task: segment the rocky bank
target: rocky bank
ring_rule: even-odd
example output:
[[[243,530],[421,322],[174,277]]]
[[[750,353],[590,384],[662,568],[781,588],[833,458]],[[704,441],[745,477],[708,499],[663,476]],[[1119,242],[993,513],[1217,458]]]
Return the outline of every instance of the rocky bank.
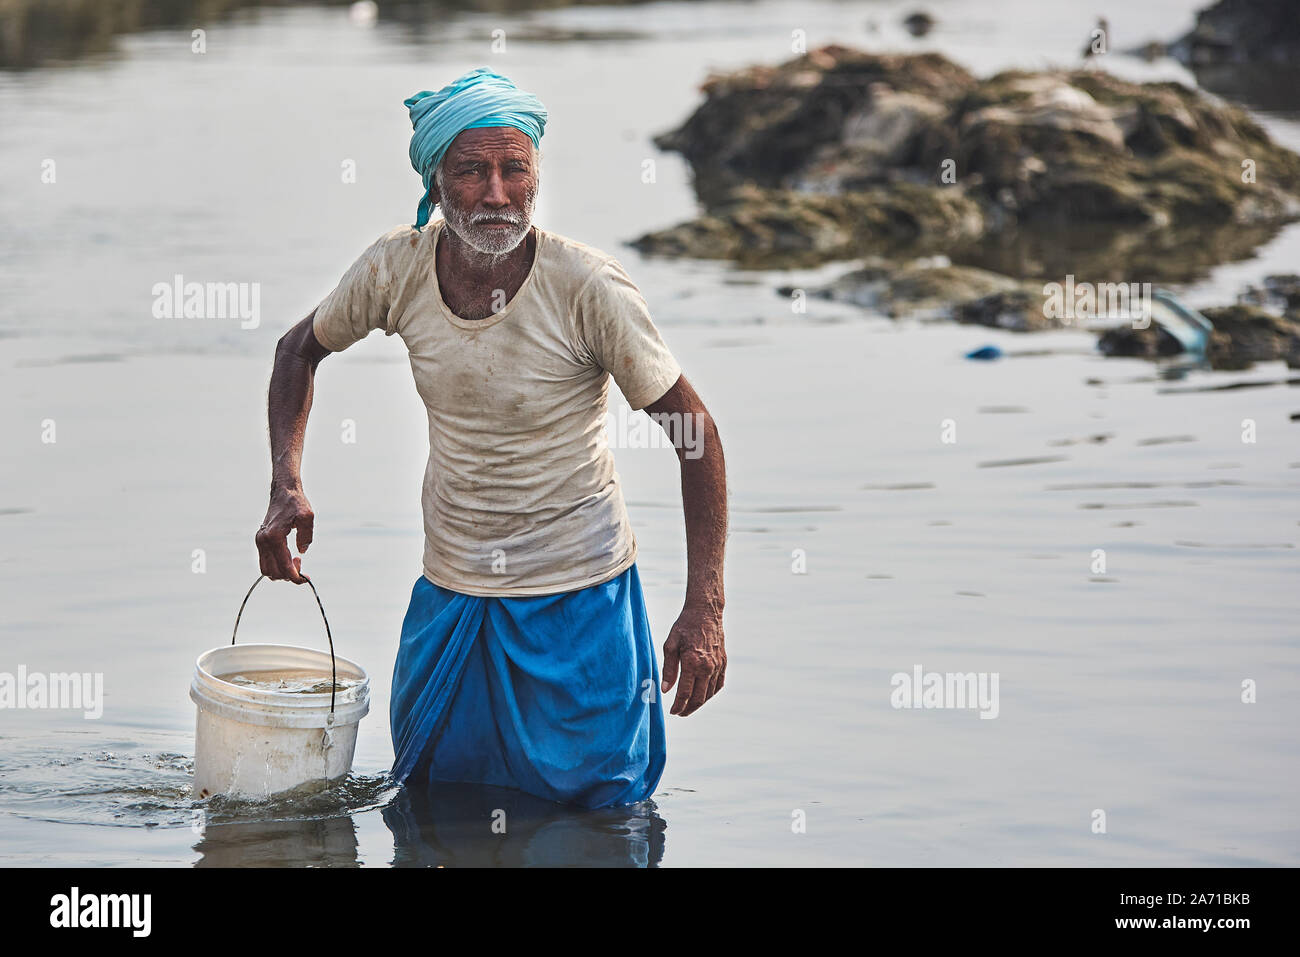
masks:
[[[859,259],[861,264],[815,294],[851,301],[896,315],[915,309],[946,310],[954,319],[1027,330],[1052,326],[1042,315],[1042,284],[1069,276],[1092,283],[1189,282],[1216,264],[1245,258],[1300,214],[1300,156],[1275,143],[1243,110],[1176,83],[1133,84],[1096,69],[1067,72],[1006,72],[981,80],[939,54],[877,54],[832,44],[775,66],[755,66],[706,79],[702,104],[679,127],[655,138],[657,146],[681,153],[691,165],[702,216],[637,238],[632,245],[649,254],[732,260],[749,268],[788,268]]]

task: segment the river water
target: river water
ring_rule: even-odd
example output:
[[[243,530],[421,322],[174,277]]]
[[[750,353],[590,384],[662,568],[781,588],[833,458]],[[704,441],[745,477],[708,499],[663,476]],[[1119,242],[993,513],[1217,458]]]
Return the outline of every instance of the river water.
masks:
[[[622,243],[696,211],[685,164],[649,144],[692,110],[707,71],[788,58],[791,33],[875,49],[939,49],[975,72],[1074,64],[1094,22],[1094,9],[1069,2],[927,3],[939,26],[919,41],[899,25],[913,3],[691,3],[449,16],[440,24],[353,26],[344,9],[272,8],[207,25],[207,53],[194,55],[188,28],[124,36],[110,54],[0,77],[0,278],[0,630],[0,671],[103,673],[103,714],[25,709],[0,711],[0,864],[382,866],[419,864],[798,865],[1293,865],[1300,862],[1297,587],[1298,404],[1281,364],[1169,380],[1144,361],[1101,359],[1081,331],[1025,336],[886,318],[822,301],[795,315],[776,287],[818,281],[838,270],[742,272],[717,263],[646,261]],[[275,339],[312,308],[375,236],[413,217],[421,187],[407,163],[404,97],[485,63],[508,74],[549,106],[537,223],[618,255],[646,294],[666,339],[720,422],[733,502],[727,569],[727,689],[691,719],[668,718],[669,763],[653,805],[591,813],[566,810],[515,793],[460,787],[419,795],[389,789],[388,692],[400,623],[420,563],[424,417],[399,340],[375,337],[321,367],[303,470],[318,525],[306,566],[320,590],[340,653],[369,669],[372,699],[347,785],[313,799],[254,806],[190,801],[194,712],[187,693],[195,657],[226,641],[241,597],[258,572],[252,536],[263,515],[268,474],[263,401]],[[653,629],[660,644],[681,605],[685,565],[676,462],[666,449],[618,449]],[[151,288],[180,274],[188,280],[260,283],[261,321],[154,319]],[[997,674],[999,713],[893,708],[891,677],[914,670]],[[257,590],[240,625],[248,640],[325,645],[310,592],[279,585]],[[1243,285],[1300,261],[1300,231],[1289,227],[1249,262],[1225,265],[1181,292],[1194,305],[1228,304]],[[1113,46],[1173,37],[1190,26],[1196,3],[1161,0],[1112,11]],[[1108,67],[1135,78],[1193,79],[1176,64],[1111,56]],[[1296,113],[1258,113],[1275,138],[1300,149]],[[996,364],[964,361],[965,351],[991,342],[1014,354]],[[491,810],[507,811],[507,834],[493,832]],[[655,183],[642,183],[643,160],[656,160]]]

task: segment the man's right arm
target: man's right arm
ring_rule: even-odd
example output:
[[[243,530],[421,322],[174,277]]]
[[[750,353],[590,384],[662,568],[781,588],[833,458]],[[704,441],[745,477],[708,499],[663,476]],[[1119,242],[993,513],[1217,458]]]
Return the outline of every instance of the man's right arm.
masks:
[[[256,537],[262,575],[274,580],[289,580],[300,584],[308,580],[300,571],[301,558],[291,556],[287,539],[291,530],[297,530],[296,543],[299,554],[305,553],[312,539],[314,515],[302,488],[301,461],[306,425],[312,401],[315,370],[319,362],[331,352],[318,341],[313,329],[314,311],[288,331],[278,342],[268,394],[268,415],[272,464],[272,479],[269,505],[265,520]]]

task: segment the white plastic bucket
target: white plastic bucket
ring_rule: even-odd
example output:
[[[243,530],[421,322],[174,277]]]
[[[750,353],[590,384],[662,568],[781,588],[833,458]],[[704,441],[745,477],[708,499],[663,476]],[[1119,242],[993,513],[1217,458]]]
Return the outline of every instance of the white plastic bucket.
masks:
[[[197,706],[194,796],[201,799],[220,794],[260,800],[296,789],[327,785],[345,777],[352,766],[359,722],[369,711],[369,678],[362,666],[338,656],[326,652],[294,646],[274,644],[237,645],[233,644],[208,650],[197,659],[189,696]],[[322,679],[357,683],[340,691],[288,693],[236,684],[224,679],[243,673],[283,670],[319,673]]]

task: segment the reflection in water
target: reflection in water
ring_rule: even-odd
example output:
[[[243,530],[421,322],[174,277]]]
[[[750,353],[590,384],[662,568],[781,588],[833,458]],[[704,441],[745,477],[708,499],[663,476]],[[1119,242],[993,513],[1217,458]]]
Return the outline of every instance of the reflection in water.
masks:
[[[153,749],[127,737],[136,735],[171,746],[183,746],[189,733],[143,733],[136,729],[107,728],[104,732],[76,732],[73,752],[65,734],[32,735],[22,741],[0,738],[0,816],[20,821],[80,825],[78,841],[92,846],[100,839],[83,830],[85,826],[180,832],[192,828],[202,835],[194,845],[200,867],[351,867],[359,865],[355,816],[382,808],[397,792],[386,775],[349,774],[345,780],[325,789],[302,789],[262,801],[216,796],[202,802],[192,799],[193,758],[175,751]],[[190,842],[183,838],[167,845],[184,846]]]
[[[201,855],[195,867],[354,867],[359,866],[355,825],[351,816],[345,815],[326,819],[230,823],[206,826],[201,840],[193,848]]]
[[[403,787],[392,803],[381,812],[394,837],[394,866],[463,866],[496,867],[538,866],[657,867],[664,854],[666,824],[650,800],[626,807],[586,810],[559,805],[518,791],[490,786],[462,784],[437,784],[431,787]]]
[[[981,239],[950,251],[952,262],[1022,277],[1095,274],[1133,276],[1134,280],[1171,284],[1192,282],[1204,276],[1217,264],[1250,259],[1255,250],[1276,238],[1284,227],[1281,222],[1258,223],[1210,222],[1170,227],[1157,232],[1120,228],[1110,223],[1082,223],[1075,218],[1058,221],[1028,223],[1024,227]]]
[[[1283,62],[1242,62],[1222,64],[1190,64],[1197,82],[1203,88],[1226,98],[1239,101],[1258,110],[1293,117],[1300,109],[1300,66]]]
[[[190,29],[196,26],[206,27],[241,14],[256,16],[261,7],[293,4],[336,7],[349,6],[353,0],[130,0],[10,0],[0,4],[0,68],[29,68],[51,62],[111,51],[118,35],[157,29]],[[417,28],[424,24],[444,24],[450,10],[499,12],[503,10],[525,11],[556,6],[552,0],[409,0],[399,5],[380,3],[377,17]],[[567,32],[560,32],[553,39],[572,38]],[[621,0],[602,0],[609,5]]]
[[[185,2],[173,0],[141,0],[127,4],[114,0],[16,0],[0,6],[0,68],[31,67],[52,59],[66,59],[110,50],[116,35],[147,29],[186,26],[217,19],[249,4],[242,0],[208,0]]]
[[[359,867],[355,815],[380,807],[394,792],[387,775],[366,775],[350,773],[343,782],[324,790],[301,789],[266,801],[250,801],[219,796],[197,804],[203,825],[202,838],[193,848],[202,855],[195,865],[201,867],[278,866],[309,867]]]

